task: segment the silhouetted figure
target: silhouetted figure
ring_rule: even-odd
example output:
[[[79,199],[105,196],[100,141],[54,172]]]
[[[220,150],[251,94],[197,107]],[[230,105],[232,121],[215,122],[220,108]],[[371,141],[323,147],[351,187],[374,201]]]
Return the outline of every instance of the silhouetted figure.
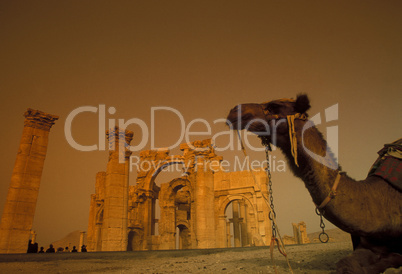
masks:
[[[64,252],[70,252],[68,247],[65,247]]]
[[[35,253],[38,253],[38,243],[34,243],[33,246],[32,250],[34,254]]]
[[[57,247],[57,252],[60,253],[64,251],[64,248],[63,247],[59,247],[58,249]]]
[[[40,247],[40,251],[37,253],[44,253],[44,247]]]
[[[82,245],[81,250],[81,252],[87,252],[86,246],[84,245]]]
[[[72,248],[71,252],[78,252],[78,249],[77,251],[76,246],[73,246],[73,250]]]
[[[27,253],[37,253],[38,251],[38,243],[32,243],[32,240],[29,240],[28,245]]]
[[[33,246],[31,240],[28,241],[28,246],[27,253],[33,253]]]
[[[46,253],[55,253],[55,250],[52,244],[51,243],[49,247],[46,251]]]

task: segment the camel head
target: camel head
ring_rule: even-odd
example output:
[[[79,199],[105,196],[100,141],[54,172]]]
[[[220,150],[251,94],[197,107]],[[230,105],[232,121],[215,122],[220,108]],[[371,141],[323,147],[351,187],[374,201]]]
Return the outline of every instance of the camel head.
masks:
[[[288,123],[286,123],[287,117],[307,117],[306,111],[311,107],[307,95],[301,94],[303,95],[298,95],[296,99],[280,99],[262,103],[257,103],[241,104],[234,107],[230,112],[227,118],[227,123],[231,129],[238,130],[244,129],[256,134],[260,137],[264,137],[269,142],[271,142],[272,133],[274,132],[279,135],[286,135],[288,131]]]

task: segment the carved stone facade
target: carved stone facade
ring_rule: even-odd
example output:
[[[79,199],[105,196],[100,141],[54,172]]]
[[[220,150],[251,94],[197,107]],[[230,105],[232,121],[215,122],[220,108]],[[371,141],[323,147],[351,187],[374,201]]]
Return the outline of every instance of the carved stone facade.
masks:
[[[25,113],[24,127],[18,152],[12,175],[8,193],[0,225],[0,253],[26,253],[28,244],[31,233],[43,167],[47,151],[49,130],[58,118],[58,116],[51,115],[38,110],[28,109]]]
[[[307,235],[306,224],[305,222],[301,222],[297,224],[293,223],[292,222],[293,232],[293,237],[287,236],[286,235],[283,237],[283,241],[285,245],[298,244],[305,244],[310,243],[310,241]]]
[[[222,157],[216,155],[210,139],[181,145],[182,155],[170,156],[168,150],[149,150],[140,152],[140,163],[135,186],[129,186],[128,199],[120,198],[121,206],[110,209],[111,204],[107,204],[107,192],[121,192],[113,188],[114,184],[113,179],[107,184],[109,168],[107,172],[99,172],[96,177],[95,194],[91,195],[91,200],[88,233],[88,251],[185,249],[204,248],[221,248],[234,246],[269,245],[271,230],[270,221],[268,215],[269,209],[262,195],[268,195],[266,173],[262,170],[253,173],[262,189],[256,186],[250,171],[224,172],[220,165]],[[155,179],[159,173],[173,165],[181,165],[183,172],[182,176],[156,186]],[[107,239],[111,238],[116,234],[121,241],[121,245],[110,245]],[[110,227],[110,217],[122,225],[111,231]],[[128,173],[123,174],[128,182]],[[120,189],[125,193],[126,189]],[[108,211],[114,213],[108,215]]]

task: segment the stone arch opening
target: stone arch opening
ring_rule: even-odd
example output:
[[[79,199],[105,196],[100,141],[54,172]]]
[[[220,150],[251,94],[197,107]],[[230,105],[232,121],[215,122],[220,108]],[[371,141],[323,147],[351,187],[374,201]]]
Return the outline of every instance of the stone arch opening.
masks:
[[[189,228],[185,225],[183,224],[179,224],[176,228],[176,249],[190,249],[191,247],[191,236]]]
[[[233,196],[229,196],[224,202],[221,207],[221,219],[223,223],[221,227],[224,229],[225,243],[225,247],[242,247],[254,245],[256,244],[254,239],[258,234],[256,225],[257,225],[253,203],[243,195],[235,195]]]
[[[162,162],[157,166],[153,172],[149,182],[149,186],[154,190],[153,202],[152,207],[152,216],[153,222],[151,230],[151,235],[155,236],[159,236],[163,230],[163,228],[160,229],[159,221],[161,217],[161,213],[163,204],[163,200],[171,198],[174,200],[175,197],[170,196],[169,198],[163,199],[162,196],[165,195],[160,193],[160,187],[157,185],[156,180],[157,177],[165,177],[161,173],[166,169],[172,166],[177,165],[184,164],[183,160],[173,157]],[[175,194],[181,186],[174,189]],[[179,170],[169,170],[173,173]],[[177,180],[176,176],[171,182]]]
[[[182,238],[182,243],[181,247],[186,249],[191,247],[191,242],[191,189],[190,182],[184,177],[174,179],[168,183],[162,184],[160,194],[161,216],[161,224],[164,224],[160,228],[160,235],[162,244],[161,248],[166,249],[178,249],[177,238],[180,234]],[[179,227],[179,231],[177,231],[177,227]]]
[[[135,230],[131,230],[128,234],[127,251],[133,251],[142,250],[143,241],[143,237],[140,232]]]
[[[184,160],[175,158],[174,157],[174,156],[164,161],[157,165],[153,171],[148,183],[145,184],[146,189],[152,190],[154,187],[156,177],[166,168],[173,165],[183,165],[185,164]]]
[[[228,247],[243,247],[249,245],[247,237],[247,230],[246,223],[247,225],[246,207],[248,207],[244,204],[241,205],[241,200],[234,200],[229,203],[225,211],[227,226],[228,243]]]

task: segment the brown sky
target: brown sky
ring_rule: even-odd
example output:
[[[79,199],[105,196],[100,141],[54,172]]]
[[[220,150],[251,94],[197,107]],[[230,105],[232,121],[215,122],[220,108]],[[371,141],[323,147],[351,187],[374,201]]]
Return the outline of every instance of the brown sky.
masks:
[[[117,108],[115,115],[107,115],[107,119],[123,119],[138,118],[150,125],[151,107],[166,106],[174,108],[183,114],[186,124],[197,118],[206,119],[212,126],[213,134],[227,130],[223,123],[213,125],[214,120],[225,117],[230,109],[238,103],[259,102],[286,97],[292,97],[301,92],[309,93],[312,105],[311,116],[339,103],[339,119],[330,124],[339,128],[339,156],[342,167],[357,179],[363,179],[382,145],[401,137],[402,71],[402,2],[398,1],[119,1],[0,1],[0,85],[2,126],[0,168],[0,212],[2,212],[23,127],[23,113],[29,107],[61,116],[51,131],[34,224],[40,246],[57,240],[74,230],[87,230],[90,194],[94,192],[95,175],[106,168],[107,152],[80,152],[68,145],[64,133],[64,122],[69,113],[78,107],[104,105]],[[291,234],[291,223],[305,220],[309,232],[319,230],[319,218],[315,216],[313,203],[302,182],[288,172],[273,174],[277,218],[282,233]],[[156,146],[163,147],[173,145],[181,134],[179,120],[173,113],[161,112],[155,116]],[[73,125],[73,135],[82,145],[96,144],[98,137],[97,114],[88,113],[78,116]],[[220,153],[228,160],[243,156],[240,151]],[[138,144],[142,138],[138,127],[132,127],[136,134],[133,143]],[[264,153],[250,153],[253,159],[263,159]],[[178,174],[169,174],[156,180],[160,183]],[[130,178],[130,184],[135,184],[135,171]],[[180,149],[174,148],[171,154],[178,154]],[[280,153],[276,152],[277,161],[281,159]],[[207,138],[194,136],[192,140]],[[199,124],[197,130],[205,130]]]

